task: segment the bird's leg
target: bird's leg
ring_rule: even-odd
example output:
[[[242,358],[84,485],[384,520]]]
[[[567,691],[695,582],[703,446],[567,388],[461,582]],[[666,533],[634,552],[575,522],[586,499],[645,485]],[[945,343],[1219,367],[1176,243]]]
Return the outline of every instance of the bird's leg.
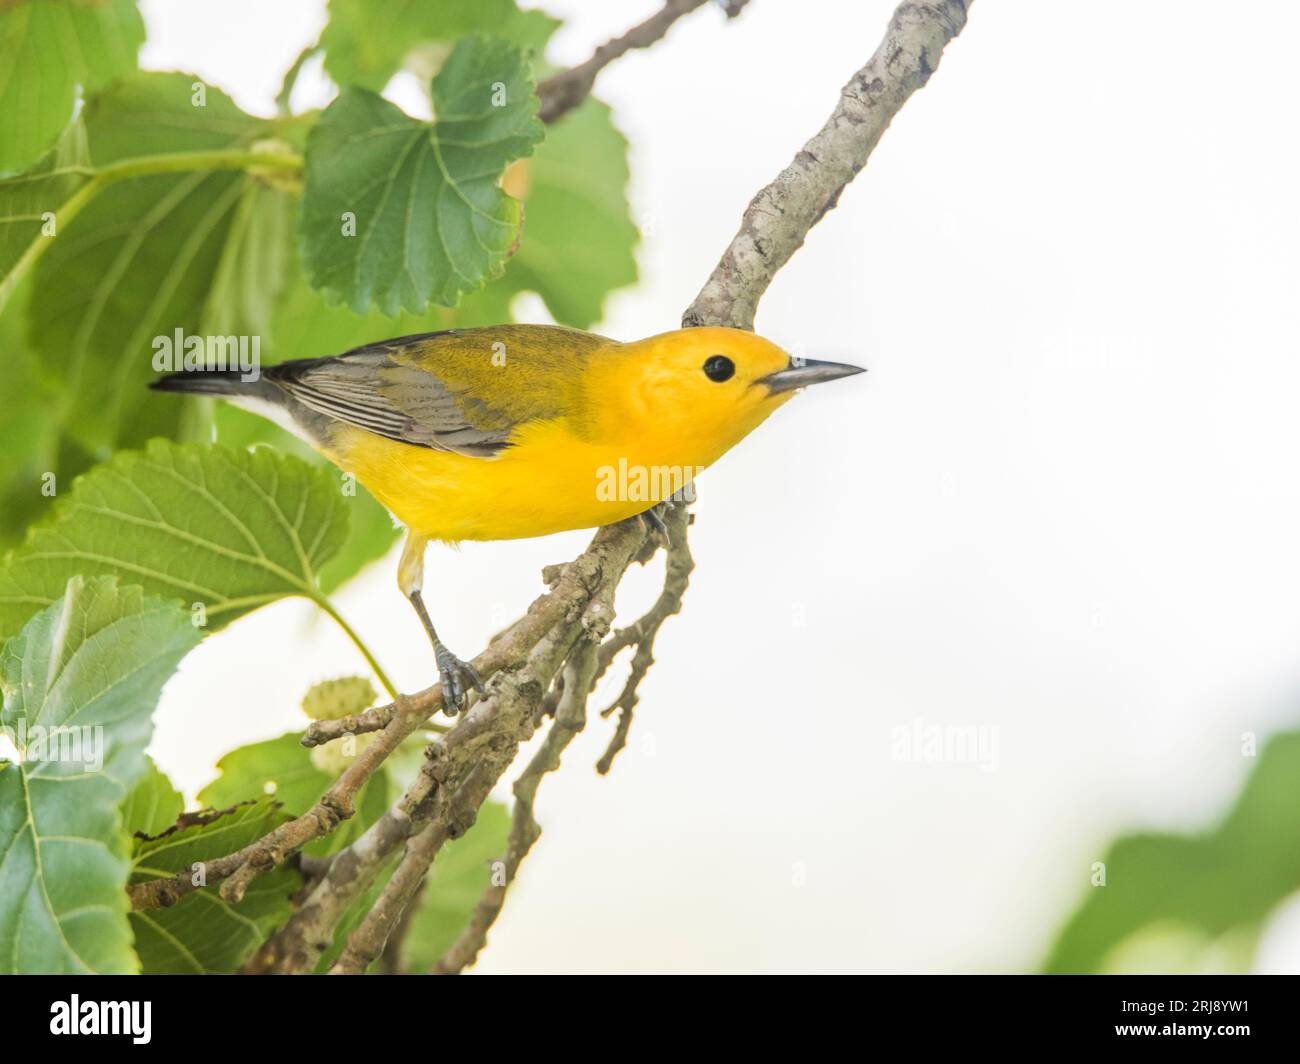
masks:
[[[433,626],[422,597],[422,589],[425,551],[428,541],[427,537],[409,530],[398,569],[399,587],[414,607],[431,641],[444,695],[444,706],[448,715],[456,715],[468,693],[468,687],[472,685],[482,697],[485,693],[483,682],[473,666],[457,657],[442,643]]]

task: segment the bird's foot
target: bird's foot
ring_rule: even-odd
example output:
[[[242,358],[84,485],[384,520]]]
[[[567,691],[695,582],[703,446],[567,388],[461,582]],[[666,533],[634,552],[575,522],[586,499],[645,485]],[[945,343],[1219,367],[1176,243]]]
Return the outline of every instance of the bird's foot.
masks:
[[[464,708],[464,703],[468,697],[469,688],[473,687],[481,697],[486,695],[483,681],[473,665],[459,658],[440,643],[435,648],[435,659],[440,675],[444,699],[444,708],[449,716],[454,716]]]
[[[642,512],[640,516],[650,532],[659,536],[666,545],[669,541],[669,535],[664,516],[675,504],[670,500],[665,500]]]

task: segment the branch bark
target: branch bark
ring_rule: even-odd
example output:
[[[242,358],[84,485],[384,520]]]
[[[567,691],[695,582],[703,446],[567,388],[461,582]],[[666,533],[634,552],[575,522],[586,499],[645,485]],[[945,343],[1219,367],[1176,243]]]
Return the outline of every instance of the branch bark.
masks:
[[[937,67],[944,48],[964,28],[971,0],[940,0],[928,3],[902,2],[895,11],[882,42],[868,62],[843,86],[839,103],[819,132],[805,144],[786,168],[752,199],[743,216],[741,225],[703,289],[682,317],[683,326],[720,325],[752,330],[758,303],[777,273],[801,245],[811,228],[836,205],[843,190],[862,168],[895,115],[912,94],[926,84]]]

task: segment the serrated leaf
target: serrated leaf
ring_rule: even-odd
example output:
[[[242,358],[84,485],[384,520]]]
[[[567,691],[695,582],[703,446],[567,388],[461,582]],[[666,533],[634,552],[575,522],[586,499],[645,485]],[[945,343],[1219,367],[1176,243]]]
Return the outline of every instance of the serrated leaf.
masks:
[[[22,170],[42,155],[72,116],[79,86],[94,90],[133,69],[146,30],[134,0],[102,0],[96,3],[70,3],[59,0],[17,0],[0,6],[0,173]]]
[[[199,792],[199,801],[205,804],[220,807],[264,795],[272,796],[291,815],[301,815],[307,812],[333,782],[333,777],[319,769],[312,761],[310,749],[302,746],[300,733],[289,733],[281,737],[244,746],[223,756],[218,763],[219,775]],[[309,854],[326,855],[346,846],[388,809],[391,799],[386,771],[380,770],[362,789],[356,800],[356,813],[329,836],[316,840],[304,849]]]
[[[52,973],[124,973],[136,970],[124,891],[129,865],[119,805],[146,768],[144,750],[152,733],[152,713],[164,683],[199,637],[185,612],[172,604],[145,597],[139,587],[119,587],[112,579],[85,580],[74,576],[56,603],[34,616],[0,653],[0,677],[5,693],[0,723],[18,747],[23,761],[0,768],[0,971]]]
[[[167,777],[156,765],[151,758],[146,757],[146,771],[122,804],[122,822],[124,832],[128,835],[158,835],[174,824],[184,810],[184,799]]]
[[[464,929],[483,891],[491,884],[492,863],[505,853],[512,818],[504,805],[490,801],[482,806],[473,827],[459,839],[447,843],[435,860],[423,888],[420,906],[410,921],[403,948],[405,969],[410,973],[425,973],[456,940]]]
[[[223,404],[215,412],[214,422],[218,441],[233,447],[267,446],[279,452],[295,455],[323,471],[336,485],[347,511],[347,537],[336,553],[322,565],[318,573],[320,589],[326,595],[330,595],[370,564],[385,557],[403,533],[387,510],[358,481],[347,481],[345,494],[341,471],[303,441],[275,424],[243,410]]]
[[[175,906],[129,914],[143,973],[147,974],[220,974],[234,972],[290,912],[289,897],[301,885],[298,874],[283,866],[254,880],[240,903],[234,906],[222,899],[216,884],[185,895]],[[134,841],[131,874],[131,883],[161,878],[242,849],[289,819],[275,800],[263,799],[227,809],[188,817],[189,822],[154,838]]]
[[[105,187],[68,223],[35,265],[28,332],[33,350],[59,382],[59,404],[49,413],[86,450],[138,445],[154,436],[207,438],[207,408],[151,393],[145,387],[156,374],[154,338],[206,334],[205,324],[221,316],[214,295],[242,207],[257,179],[243,173],[198,171],[137,177]],[[193,77],[181,74],[138,74],[88,101],[83,113],[91,161],[97,168],[122,159],[177,152],[247,148],[274,133],[272,125],[245,114],[216,89],[207,87],[203,106],[194,106]]]
[[[537,10],[520,11],[513,0],[440,0],[435,4],[424,0],[330,0],[329,18],[320,40],[326,73],[340,86],[356,85],[380,92],[414,50],[452,41],[474,32],[489,33],[522,47],[540,50],[561,22]]]
[[[59,596],[70,574],[114,574],[142,585],[150,594],[180,600],[191,608],[202,605],[208,627],[217,628],[253,608],[285,596],[302,595],[321,602],[317,581],[318,570],[346,538],[346,510],[335,482],[322,470],[269,450],[237,451],[217,445],[177,444],[155,439],[144,452],[122,452],[79,479],[0,569],[0,635],[16,631],[27,617]]]
[[[507,299],[524,290],[539,293],[557,322],[586,330],[603,318],[605,299],[611,291],[636,282],[637,269],[634,251],[640,235],[631,219],[626,190],[629,178],[626,138],[614,127],[609,106],[591,98],[548,130],[547,138],[533,158],[520,164],[527,218],[520,249],[510,260],[504,277],[487,290],[503,289]]]
[[[431,302],[446,306],[499,274],[520,227],[520,205],[499,187],[507,163],[530,154],[543,133],[526,61],[519,51],[502,40],[471,36],[460,41],[432,82],[435,122],[421,123],[367,89],[348,88],[326,110],[308,138],[300,243],[311,285],[362,313],[374,304],[391,316],[402,308],[419,313]],[[350,234],[344,217],[355,218],[355,234]]]
[[[1226,818],[1212,830],[1196,834],[1146,833],[1123,836],[1114,842],[1103,858],[1106,885],[1092,888],[1087,898],[1061,930],[1044,967],[1050,973],[1079,973],[1106,970],[1110,959],[1123,952],[1143,953],[1133,945],[1157,937],[1173,940],[1179,950],[1189,941],[1209,943],[1234,938],[1251,942],[1271,912],[1286,898],[1300,889],[1300,852],[1293,843],[1300,834],[1300,731],[1275,736],[1261,752],[1258,763]]]

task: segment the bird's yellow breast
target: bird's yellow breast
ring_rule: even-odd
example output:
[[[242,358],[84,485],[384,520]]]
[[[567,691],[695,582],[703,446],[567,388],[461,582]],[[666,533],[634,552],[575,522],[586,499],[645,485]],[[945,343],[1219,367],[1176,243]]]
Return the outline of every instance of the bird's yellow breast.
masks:
[[[336,431],[331,459],[358,478],[403,524],[431,538],[447,541],[525,538],[604,525],[635,515],[689,485],[697,474],[727,448],[690,441],[652,440],[610,442],[586,438],[573,431],[566,418],[522,425],[510,446],[493,458],[474,457],[398,443],[349,426]]]

